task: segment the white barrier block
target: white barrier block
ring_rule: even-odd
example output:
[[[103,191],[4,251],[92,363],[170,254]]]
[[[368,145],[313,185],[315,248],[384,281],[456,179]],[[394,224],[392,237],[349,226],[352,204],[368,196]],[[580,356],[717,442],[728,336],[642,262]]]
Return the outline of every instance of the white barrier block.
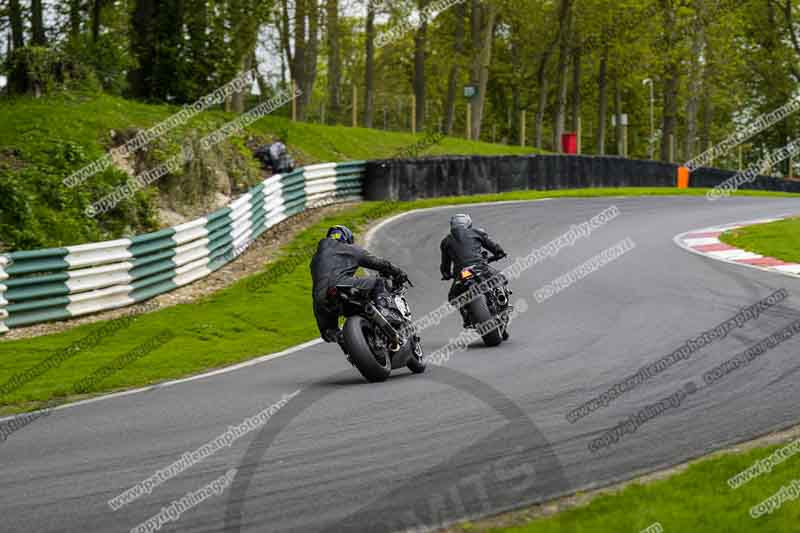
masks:
[[[71,303],[67,305],[67,310],[70,315],[75,316],[126,306],[136,302],[128,295],[133,291],[133,287],[129,285],[121,285],[108,288],[69,296]]]
[[[66,247],[68,254],[64,259],[68,264],[70,270],[91,266],[103,265],[127,260],[132,258],[132,254],[127,250],[131,245],[131,240],[127,239],[120,240]]]
[[[129,273],[133,266],[130,262],[123,262],[94,268],[82,269],[68,272],[69,278],[66,282],[71,294],[117,285],[128,285],[132,279]]]
[[[205,222],[202,226],[192,227],[184,229],[172,236],[172,238],[176,245],[180,245],[197,240],[203,239],[208,236],[209,232],[204,226]]]
[[[208,258],[203,258],[176,269],[176,275],[173,280],[176,285],[181,286],[185,285],[209,275],[211,271],[208,267]]]

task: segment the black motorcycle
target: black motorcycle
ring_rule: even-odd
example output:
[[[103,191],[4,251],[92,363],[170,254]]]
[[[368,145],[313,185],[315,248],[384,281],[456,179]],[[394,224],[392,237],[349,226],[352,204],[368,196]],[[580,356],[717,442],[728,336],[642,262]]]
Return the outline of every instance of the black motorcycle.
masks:
[[[368,291],[347,285],[336,285],[335,294],[341,306],[341,313],[346,319],[340,344],[350,363],[357,368],[368,382],[381,382],[387,379],[392,370],[405,366],[415,373],[425,372],[426,366],[420,340],[413,330],[411,312],[405,297],[407,291],[406,284],[411,285],[410,280],[382,278],[389,288],[389,295],[373,300]]]
[[[490,257],[485,250],[482,254],[487,263],[465,267],[459,272],[455,281],[458,295],[471,294],[481,290],[481,284],[484,283],[483,290],[478,294],[466,305],[467,328],[476,329],[487,346],[496,346],[509,338],[508,326],[512,309],[509,298],[512,293],[508,286],[508,281],[502,274],[493,272],[487,265],[503,258],[494,256]]]

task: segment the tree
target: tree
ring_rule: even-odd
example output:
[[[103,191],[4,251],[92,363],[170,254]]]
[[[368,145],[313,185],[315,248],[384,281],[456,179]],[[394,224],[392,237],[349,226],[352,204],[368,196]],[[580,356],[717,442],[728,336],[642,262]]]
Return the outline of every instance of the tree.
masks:
[[[663,25],[663,38],[665,61],[663,76],[663,94],[664,104],[663,108],[662,129],[661,160],[668,161],[678,155],[673,152],[672,146],[677,144],[678,101],[680,85],[680,57],[678,47],[679,37],[675,36],[678,22],[676,10],[675,0],[661,0]]]
[[[69,35],[71,40],[76,41],[80,35],[82,18],[81,7],[81,0],[69,0]]]
[[[416,31],[414,39],[414,63],[413,86],[415,97],[415,111],[417,122],[417,127],[423,130],[425,126],[426,92],[426,80],[425,76],[426,54],[428,21],[423,11],[430,0],[419,0],[417,5],[421,18],[420,23]]]
[[[559,37],[558,41],[559,55],[558,65],[556,74],[558,83],[556,95],[556,104],[554,109],[553,124],[553,145],[556,150],[560,152],[560,145],[561,137],[564,131],[565,116],[567,96],[567,75],[569,67],[570,43],[572,19],[573,18],[572,5],[573,0],[561,0],[560,6],[559,27]]]
[[[444,107],[445,111],[445,121],[444,128],[447,135],[452,134],[455,118],[455,110],[457,97],[459,68],[460,64],[463,60],[465,41],[465,26],[467,13],[465,3],[459,3],[452,8],[454,15],[453,54],[448,76],[447,89],[447,93]]]
[[[130,37],[132,53],[137,60],[137,67],[129,72],[129,81],[132,94],[137,97],[147,99],[153,98],[155,95],[153,83],[155,74],[156,55],[155,24],[155,18],[158,0],[135,0],[131,23]]]
[[[368,128],[373,128],[375,81],[375,50],[374,46],[375,32],[375,10],[372,5],[368,5],[365,23],[365,85],[364,96],[365,100],[364,111],[364,126]]]
[[[298,99],[297,110],[297,120],[304,120],[306,108],[309,104],[317,71],[317,57],[319,41],[319,5],[317,0],[296,0],[293,29],[289,23],[289,13],[288,0],[281,0],[282,13],[281,36],[285,54],[288,60],[290,71],[293,79],[302,93]],[[291,46],[292,40],[294,44],[294,52]]]
[[[22,12],[19,0],[9,0],[9,15],[12,34],[12,40],[13,50],[17,50],[22,49],[25,45],[24,32],[24,28],[22,16]]]
[[[33,45],[40,46],[46,46],[47,44],[43,19],[42,0],[31,0],[31,11],[32,37],[31,41]]]
[[[478,95],[470,100],[472,123],[471,138],[476,140],[480,139],[483,118],[484,106],[486,99],[486,89],[488,81],[497,12],[497,6],[492,2],[484,3],[479,0],[472,0],[472,64],[471,75],[472,83],[478,87]]]
[[[340,44],[339,11],[339,0],[326,0],[326,29],[328,52],[328,103],[330,111],[331,122],[335,123],[339,116],[341,108],[341,59]]]

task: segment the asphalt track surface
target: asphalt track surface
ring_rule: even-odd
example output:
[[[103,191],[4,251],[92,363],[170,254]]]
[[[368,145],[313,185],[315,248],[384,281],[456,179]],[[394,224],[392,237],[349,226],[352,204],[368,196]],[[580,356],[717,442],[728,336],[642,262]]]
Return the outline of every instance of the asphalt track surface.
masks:
[[[448,286],[438,276],[438,247],[450,215],[463,209],[501,241],[511,256],[523,255],[613,204],[621,211],[617,218],[514,280],[514,298],[524,297],[531,307],[512,324],[512,340],[495,349],[476,344],[419,377],[400,369],[384,384],[366,384],[332,345],[317,344],[282,358],[207,378],[57,411],[0,441],[0,530],[7,532],[62,532],[129,531],[177,499],[237,467],[232,486],[162,527],[160,531],[393,531],[486,514],[631,477],[683,461],[799,422],[800,384],[799,339],[791,339],[712,386],[704,386],[701,374],[800,317],[800,280],[718,262],[689,253],[672,243],[674,234],[714,225],[800,211],[800,199],[730,198],[711,203],[696,197],[570,199],[485,205],[415,212],[382,226],[371,248],[405,267],[416,285],[409,294],[416,317],[442,304]],[[791,294],[785,301],[604,407],[572,424],[564,415],[635,371],[782,287]],[[114,513],[108,500],[298,388],[302,391],[263,426]],[[607,448],[591,454],[587,443],[641,408],[675,392],[691,379],[700,389],[682,403]],[[637,247],[543,303],[534,301],[533,291],[627,236]],[[452,315],[422,335],[429,353],[458,335],[461,321]]]

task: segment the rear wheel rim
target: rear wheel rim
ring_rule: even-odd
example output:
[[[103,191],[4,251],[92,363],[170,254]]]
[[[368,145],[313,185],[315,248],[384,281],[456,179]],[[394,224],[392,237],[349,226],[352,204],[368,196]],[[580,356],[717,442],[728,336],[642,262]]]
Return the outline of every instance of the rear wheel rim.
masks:
[[[375,337],[376,333],[371,325],[365,321],[362,326],[362,333],[376,361],[384,368],[390,365],[387,349],[380,349],[375,342]]]

